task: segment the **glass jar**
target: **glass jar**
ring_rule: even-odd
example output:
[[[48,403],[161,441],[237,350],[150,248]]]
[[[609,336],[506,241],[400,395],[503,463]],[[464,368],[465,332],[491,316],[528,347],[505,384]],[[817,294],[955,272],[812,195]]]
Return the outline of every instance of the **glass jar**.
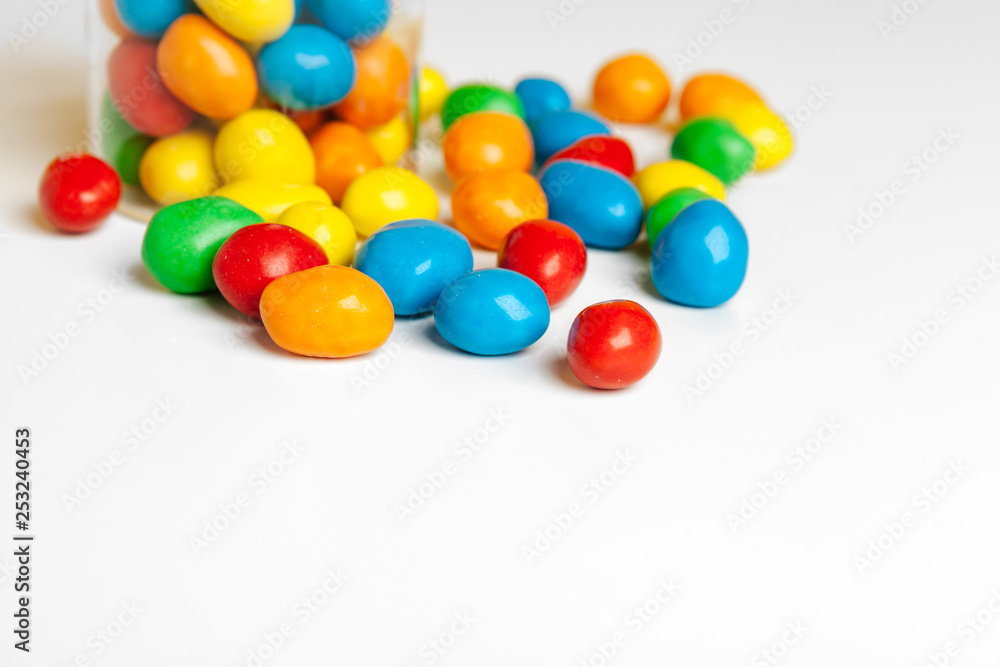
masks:
[[[199,113],[164,86],[156,54],[160,38],[135,36],[120,19],[113,0],[88,0],[86,23],[89,51],[88,137],[86,150],[107,160],[121,175],[124,187],[119,211],[140,220],[148,220],[161,206],[175,201],[211,194],[214,188],[203,183],[197,188],[147,194],[143,181],[149,182],[152,165],[148,165],[140,177],[140,165],[151,144],[182,131],[213,137],[233,117],[227,113]],[[236,48],[239,60],[254,68],[250,78],[257,80],[258,94],[252,108],[270,108],[288,116],[307,137],[329,121],[349,119],[369,137],[383,164],[395,162],[401,166],[412,166],[418,127],[419,56],[423,27],[423,0],[385,0],[385,10],[369,11],[381,1],[355,0],[373,15],[350,44],[356,64],[365,58],[365,51],[377,41],[391,40],[405,59],[406,90],[394,95],[390,121],[384,123],[348,113],[340,103],[289,110],[268,98],[260,72],[260,52],[267,44],[245,42],[222,30],[222,35],[231,50]],[[186,163],[181,156],[163,161],[150,159],[160,170],[175,171],[166,177],[185,183],[185,170],[203,171],[209,149],[195,144],[188,149],[202,152],[201,159]],[[174,115],[151,132],[145,119],[139,123],[129,111],[152,104],[149,99],[168,100]],[[386,77],[375,75],[381,65],[371,49],[367,65],[359,68],[352,95],[361,95],[357,81],[384,81]],[[234,12],[255,0],[198,0],[207,13],[218,20],[210,5]],[[322,22],[303,7],[304,0],[296,0],[295,25],[310,24],[326,29]],[[190,13],[200,15],[205,21],[193,22],[202,30],[222,27],[209,21],[190,0]],[[154,3],[175,4],[161,0],[130,0],[142,15]],[[130,85],[112,84],[112,68],[124,79],[131,77]],[[272,91],[286,83],[272,75],[269,80]],[[215,169],[216,184],[223,184],[229,177]],[[367,108],[364,98],[351,105],[355,110]],[[206,92],[203,86],[194,91],[195,98]],[[401,69],[396,55],[395,69]],[[133,17],[132,28],[139,27]]]

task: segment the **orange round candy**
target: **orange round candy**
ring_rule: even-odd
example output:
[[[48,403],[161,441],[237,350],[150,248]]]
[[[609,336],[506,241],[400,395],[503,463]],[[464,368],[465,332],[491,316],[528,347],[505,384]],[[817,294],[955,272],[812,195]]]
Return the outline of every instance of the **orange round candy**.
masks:
[[[370,129],[387,123],[403,110],[408,103],[411,85],[409,64],[405,55],[399,47],[387,37],[383,35],[366,45],[354,49],[357,72],[355,86],[345,99],[333,108],[337,116],[364,129]]]
[[[600,71],[595,79],[593,93],[595,110],[611,121],[629,123],[650,123],[655,121],[663,114],[670,100],[671,90],[669,79],[661,67],[649,57],[639,54],[631,54],[616,59],[606,64]]]
[[[451,199],[454,223],[457,229],[472,241],[488,249],[497,250],[508,232],[519,224],[528,220],[548,218],[548,203],[544,192],[536,179],[523,171],[500,170],[474,173],[464,178],[453,191]]]
[[[531,133],[523,121],[512,115],[493,112],[484,112],[463,115],[449,127],[443,141],[445,167],[451,179],[457,181],[469,174],[487,170],[506,169],[529,172],[534,162],[534,151]]]
[[[260,301],[261,320],[275,344],[298,355],[327,358],[342,358],[361,355],[379,348],[390,336],[394,323],[394,312],[391,301],[378,283],[359,271],[345,266],[325,265],[281,277],[273,281],[265,288]]]
[[[702,74],[691,78],[685,85],[681,93],[679,102],[681,117],[685,120],[701,116],[713,115],[720,110],[730,106],[761,102],[760,96],[749,86],[736,78],[722,74]]]
[[[204,17],[196,14],[189,14],[178,18],[168,29],[157,48],[157,68],[168,90],[188,106],[200,113],[213,119],[230,119],[250,109],[256,101],[258,90],[256,73],[252,59],[240,44]]]
[[[316,183],[327,192],[335,204],[340,205],[348,185],[368,170],[382,166],[382,160],[366,134],[350,123],[342,122],[331,122],[324,125],[310,137],[310,144],[316,157]]]

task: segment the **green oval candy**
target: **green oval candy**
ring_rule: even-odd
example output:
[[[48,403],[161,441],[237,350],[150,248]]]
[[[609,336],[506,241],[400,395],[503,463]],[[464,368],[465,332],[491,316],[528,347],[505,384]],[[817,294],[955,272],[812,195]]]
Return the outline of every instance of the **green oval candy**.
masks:
[[[675,219],[678,214],[691,205],[703,199],[716,199],[699,189],[688,187],[684,187],[670,191],[654,204],[647,213],[645,222],[649,246],[652,248],[657,238],[664,229]]]
[[[224,197],[205,197],[164,207],[153,216],[144,236],[141,255],[143,263],[156,280],[172,291],[184,294],[204,292],[215,288],[212,266],[216,254],[221,246],[235,231],[249,225],[265,222],[260,216],[242,205]]]
[[[728,186],[750,171],[753,167],[756,156],[756,150],[753,144],[737,130],[731,122],[720,118],[697,118],[684,125],[674,138],[671,151],[674,158],[689,161],[710,172]]]
[[[517,116],[524,120],[524,110],[520,99],[513,93],[493,86],[481,85],[466,85],[453,90],[446,99],[442,109],[441,116],[443,128],[447,129],[454,121],[466,114],[483,111],[499,112]]]

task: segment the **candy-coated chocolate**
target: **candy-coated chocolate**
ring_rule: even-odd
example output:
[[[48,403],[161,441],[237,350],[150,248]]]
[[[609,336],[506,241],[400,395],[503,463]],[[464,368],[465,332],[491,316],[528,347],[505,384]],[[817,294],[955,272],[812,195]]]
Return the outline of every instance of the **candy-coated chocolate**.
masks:
[[[550,112],[559,111],[565,111],[571,109],[571,100],[565,89],[557,82],[542,78],[528,78],[520,81],[515,88],[515,94],[523,105],[525,122],[530,125],[542,116]]]
[[[141,161],[139,173],[143,189],[157,203],[168,205],[211,195],[219,186],[213,158],[213,134],[204,130],[190,130],[156,140],[145,152]]]
[[[129,31],[141,37],[152,39],[159,38],[175,20],[187,12],[192,11],[195,5],[189,0],[115,0],[115,8],[119,19]]]
[[[671,93],[671,87],[667,76],[659,64],[643,54],[630,54],[611,61],[600,70],[595,80],[593,92],[595,109],[604,117],[616,122],[635,123],[651,123],[660,118],[668,105]]]
[[[124,24],[118,15],[115,5],[115,0],[99,0],[99,6],[100,14],[106,26],[119,37],[126,37],[132,33]]]
[[[81,153],[66,153],[50,163],[43,175],[39,188],[39,201],[43,216],[60,231],[72,233],[85,233],[97,228],[117,207],[121,193],[121,184],[118,176],[109,164],[93,156]]]
[[[320,245],[299,231],[280,224],[255,224],[237,230],[222,244],[213,261],[213,277],[222,296],[236,309],[249,317],[260,318],[260,301],[263,291],[273,280],[289,274],[328,264],[327,257]]]
[[[533,280],[517,272],[497,268],[477,271],[465,275],[446,287],[439,297],[434,312],[436,330],[445,340],[461,350],[480,355],[505,355],[523,350],[539,340],[545,333],[550,322],[550,309],[544,292]]]
[[[156,69],[157,46],[155,42],[133,36],[123,39],[112,52],[108,61],[108,72],[109,90],[114,105],[121,117],[140,133],[155,137],[167,136],[184,130],[192,123],[196,115],[194,111],[179,100],[165,87]]]
[[[258,95],[257,77],[252,60],[240,44],[203,16],[191,14],[178,18],[167,30],[157,48],[157,71],[168,90],[183,103],[200,114],[217,119],[230,119],[246,111],[254,105]]]
[[[337,116],[364,129],[369,129],[385,124],[400,114],[409,101],[411,84],[409,63],[403,51],[385,34],[363,46],[355,47],[353,51],[357,71],[356,81],[347,95],[333,109]]]
[[[748,241],[743,226],[724,204],[716,200],[705,200],[693,204],[682,211],[662,232],[653,247],[651,264],[652,280],[657,290],[668,300],[684,305],[696,307],[714,307],[726,302],[736,294],[743,282],[746,273],[748,257]]]
[[[367,135],[357,127],[349,123],[339,121],[327,123],[309,137],[309,141],[315,156],[316,164],[316,181],[330,196],[333,202],[339,205],[347,188],[351,182],[369,170],[382,166],[383,162],[378,152]]]
[[[661,232],[673,221],[680,212],[692,204],[702,200],[711,198],[711,196],[696,188],[684,187],[669,192],[648,210],[646,214],[646,228],[648,245],[652,248]]]
[[[550,306],[554,306],[563,301],[574,292],[584,277],[587,263],[587,254],[584,242],[576,232],[568,226],[552,220],[533,220],[521,224],[510,231],[504,239],[498,253],[498,267],[521,273],[535,281],[545,293]]]
[[[588,246],[610,249],[621,249],[635,242],[641,230],[644,210],[640,194],[629,180],[616,171],[602,167],[571,160],[551,162],[538,176],[549,202],[549,217],[574,229]]]
[[[589,386],[600,389],[621,389],[632,385],[645,377],[655,366],[661,353],[662,341],[659,327],[650,313],[634,301],[617,300],[595,304],[585,309],[577,316],[570,330],[567,349],[567,360],[576,377]]]
[[[531,127],[535,148],[537,164],[543,164],[547,161],[556,153],[570,146],[585,137],[593,135],[610,135],[610,129],[607,125],[589,114],[578,111],[569,110],[549,113],[539,118]]]
[[[679,188],[688,187],[698,189],[715,198],[724,201],[726,196],[725,187],[715,176],[698,166],[683,160],[673,160],[652,165],[635,174],[634,181],[642,196],[644,206],[648,208],[652,206],[668,193]]]
[[[462,116],[451,125],[444,136],[443,149],[446,170],[451,180],[457,181],[469,174],[487,170],[506,169],[529,171],[534,163],[533,141],[529,129],[520,118],[508,114],[493,112],[480,112]]]
[[[111,99],[110,94],[106,94],[103,99],[99,124],[103,154],[109,163],[118,173],[123,183],[134,186],[140,185],[139,176],[139,167],[142,156],[154,139],[138,132],[121,117]]]
[[[142,244],[142,261],[152,276],[165,287],[177,293],[190,294],[208,291],[216,288],[211,268],[216,254],[226,239],[242,227],[263,222],[260,216],[232,200],[220,197],[206,197],[164,207],[155,214],[147,227]]]
[[[369,141],[379,156],[382,163],[386,165],[394,165],[401,159],[412,144],[412,135],[410,127],[400,114],[383,125],[369,129],[365,133]]]
[[[347,358],[371,352],[385,343],[393,330],[394,316],[391,302],[379,284],[359,271],[345,266],[326,265],[287,275],[272,281],[263,292],[260,303],[260,313],[266,330],[274,342],[285,350],[304,356],[327,358]]]
[[[732,76],[714,73],[696,75],[688,80],[681,93],[679,102],[681,118],[687,120],[695,117],[716,115],[727,106],[751,103],[761,103],[761,98],[750,86]]]
[[[333,204],[330,197],[323,189],[316,185],[292,183],[280,183],[268,180],[256,179],[242,179],[220,187],[214,194],[219,197],[225,197],[237,202],[258,214],[267,222],[275,222],[289,207],[304,202],[314,202],[327,205]]]
[[[258,71],[262,89],[270,98],[283,107],[296,110],[310,110],[324,108],[344,100],[354,87],[357,73],[354,55],[345,41],[325,28],[312,25],[295,25],[278,40],[265,46],[258,55]]]
[[[369,237],[359,250],[354,267],[374,279],[385,291],[392,302],[396,316],[413,316],[431,312],[439,296],[446,286],[473,270],[472,251],[466,238],[450,227],[430,220],[405,220],[386,225]]]
[[[224,182],[251,179],[269,180],[273,182],[313,184],[316,176],[314,155],[307,139],[299,127],[285,115],[277,111],[264,109],[251,109],[223,125],[217,136],[214,149],[216,167]]]
[[[446,130],[460,117],[470,113],[485,111],[492,111],[509,114],[524,119],[524,110],[520,100],[514,93],[492,86],[476,84],[462,86],[451,91],[445,101],[441,112],[442,126]]]
[[[676,159],[686,160],[703,168],[717,177],[724,185],[728,186],[752,170],[756,156],[756,148],[730,121],[721,118],[701,117],[692,120],[685,124],[675,136],[671,150],[672,156]]]
[[[386,166],[369,170],[349,185],[342,202],[342,209],[351,220],[360,236],[367,237],[382,227],[392,222],[417,218],[434,220],[438,213],[437,195],[431,186],[411,171],[399,167]]]
[[[289,0],[194,0],[198,6],[212,21],[238,40],[250,43],[258,43],[271,42],[280,38],[288,31],[296,15],[296,1]]]
[[[384,30],[391,16],[392,8],[389,0],[306,0],[306,6],[325,26],[343,39],[353,43],[362,44],[377,38]]]
[[[506,235],[519,224],[528,220],[545,219],[550,215],[545,193],[537,180],[532,176],[522,171],[506,170],[493,170],[471,174],[458,183],[451,196],[453,218],[456,228],[474,243],[491,250],[498,249]]]
[[[718,116],[732,122],[739,131],[749,139],[756,149],[756,170],[763,170],[775,167],[786,159],[793,150],[793,136],[784,121],[761,103],[749,103],[729,105],[717,112]]]
[[[320,244],[326,254],[330,264],[348,266],[352,263],[358,238],[352,223],[345,213],[335,206],[314,202],[303,202],[289,207],[278,219],[277,223],[296,229]]]
[[[442,74],[435,69],[425,65],[421,71],[419,82],[419,111],[421,120],[425,120],[440,112],[449,93],[447,83]]]
[[[626,141],[617,137],[597,135],[583,138],[552,156],[547,162],[566,159],[580,161],[605,167],[615,170],[627,178],[631,178],[635,171],[635,159],[631,148]]]

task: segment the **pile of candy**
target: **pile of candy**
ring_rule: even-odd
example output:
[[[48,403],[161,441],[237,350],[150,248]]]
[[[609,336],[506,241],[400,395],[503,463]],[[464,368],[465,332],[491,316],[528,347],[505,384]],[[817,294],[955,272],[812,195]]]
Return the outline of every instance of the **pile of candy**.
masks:
[[[792,152],[789,130],[750,87],[727,75],[693,76],[681,92],[671,159],[637,171],[631,147],[606,123],[661,123],[672,97],[669,79],[657,63],[643,55],[626,55],[607,64],[593,81],[593,112],[574,109],[564,87],[548,79],[525,79],[512,91],[486,85],[465,85],[449,92],[442,76],[426,67],[421,74],[417,104],[423,121],[440,114],[445,172],[455,185],[451,196],[453,227],[437,222],[438,200],[434,189],[414,172],[395,165],[411,144],[410,62],[384,31],[390,16],[388,0],[258,0],[229,4],[203,0],[116,0],[105,3],[105,18],[122,39],[109,60],[109,92],[105,105],[105,150],[112,167],[89,155],[65,155],[49,166],[39,192],[44,213],[59,230],[81,232],[95,228],[117,205],[123,183],[140,186],[163,207],[149,223],[142,245],[142,263],[164,287],[184,295],[217,289],[235,309],[261,321],[276,345],[297,354],[338,359],[369,353],[388,341],[396,317],[432,314],[439,335],[459,349],[482,355],[514,354],[538,341],[549,327],[551,309],[575,291],[587,267],[587,247],[616,250],[636,244],[644,226],[651,251],[651,276],[656,289],[673,303],[714,308],[737,294],[746,274],[749,244],[743,227],[724,203],[727,187],[751,171],[774,167]],[[580,381],[597,388],[622,388],[651,372],[661,352],[661,333],[649,312],[630,300],[593,304],[578,315],[569,333],[568,363]],[[471,243],[498,252],[498,268],[474,271]]]

